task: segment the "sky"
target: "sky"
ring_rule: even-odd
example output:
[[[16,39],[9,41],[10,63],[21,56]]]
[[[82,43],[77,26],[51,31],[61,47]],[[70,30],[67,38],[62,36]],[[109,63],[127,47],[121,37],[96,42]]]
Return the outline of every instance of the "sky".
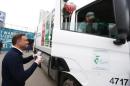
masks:
[[[5,18],[6,27],[10,26],[11,28],[11,26],[20,30],[24,30],[34,32],[36,30],[38,23],[40,13],[40,9],[42,9],[46,11],[50,11],[54,8],[56,1],[57,0],[0,0],[0,11],[2,11],[6,12],[6,20]],[[20,28],[21,27],[23,28]]]
[[[0,0],[0,11],[2,11],[6,12],[5,27],[8,27],[20,30],[29,31],[33,32],[36,31],[38,23],[40,13],[40,9],[42,9],[46,11],[50,11],[50,13],[55,6],[57,0]],[[86,4],[91,2],[95,0],[69,0],[71,2],[73,2],[78,5],[75,6],[79,7],[77,6],[83,6],[85,4],[86,6]],[[80,2],[82,1],[82,3]]]

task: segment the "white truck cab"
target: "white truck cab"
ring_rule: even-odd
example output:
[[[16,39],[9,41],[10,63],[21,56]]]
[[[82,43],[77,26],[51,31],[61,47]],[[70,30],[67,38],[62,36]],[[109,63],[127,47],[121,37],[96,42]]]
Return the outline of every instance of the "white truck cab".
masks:
[[[71,0],[57,0],[56,6],[52,12],[48,12],[44,11],[41,12],[40,18],[35,40],[35,46],[34,46],[36,51],[41,51],[44,61],[41,65],[41,68],[53,79],[57,81],[58,86],[130,86],[130,64],[129,45],[127,40],[129,36],[128,34],[129,32],[129,1],[127,0]],[[94,12],[94,21],[91,25],[91,28],[95,31],[80,31],[81,28],[79,26],[84,20],[87,12]],[[86,22],[86,29],[88,29],[89,23]]]

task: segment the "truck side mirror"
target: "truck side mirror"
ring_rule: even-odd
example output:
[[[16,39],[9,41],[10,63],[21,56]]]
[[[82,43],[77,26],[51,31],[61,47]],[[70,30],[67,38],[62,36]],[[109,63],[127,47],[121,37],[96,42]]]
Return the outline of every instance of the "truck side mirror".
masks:
[[[118,31],[118,35],[117,38],[113,43],[117,45],[120,45],[125,44],[126,40],[127,40],[127,36],[129,31],[129,9],[127,4],[127,0],[113,0],[113,4],[115,19]]]

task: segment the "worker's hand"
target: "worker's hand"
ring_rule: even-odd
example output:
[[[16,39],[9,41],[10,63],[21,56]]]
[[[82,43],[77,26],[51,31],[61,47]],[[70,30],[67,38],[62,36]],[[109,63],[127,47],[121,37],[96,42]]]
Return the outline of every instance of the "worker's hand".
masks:
[[[33,54],[33,58],[36,59],[37,58],[37,54]]]
[[[43,57],[41,56],[37,56],[36,60],[35,61],[39,66],[43,61]]]

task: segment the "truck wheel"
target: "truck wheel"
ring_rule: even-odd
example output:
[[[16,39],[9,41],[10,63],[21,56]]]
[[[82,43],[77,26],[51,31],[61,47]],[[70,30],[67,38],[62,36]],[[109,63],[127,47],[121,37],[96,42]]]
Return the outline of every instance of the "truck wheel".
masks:
[[[71,76],[67,74],[68,75],[64,74],[66,75],[62,75],[60,79],[60,85],[58,86],[81,86],[76,79]]]

